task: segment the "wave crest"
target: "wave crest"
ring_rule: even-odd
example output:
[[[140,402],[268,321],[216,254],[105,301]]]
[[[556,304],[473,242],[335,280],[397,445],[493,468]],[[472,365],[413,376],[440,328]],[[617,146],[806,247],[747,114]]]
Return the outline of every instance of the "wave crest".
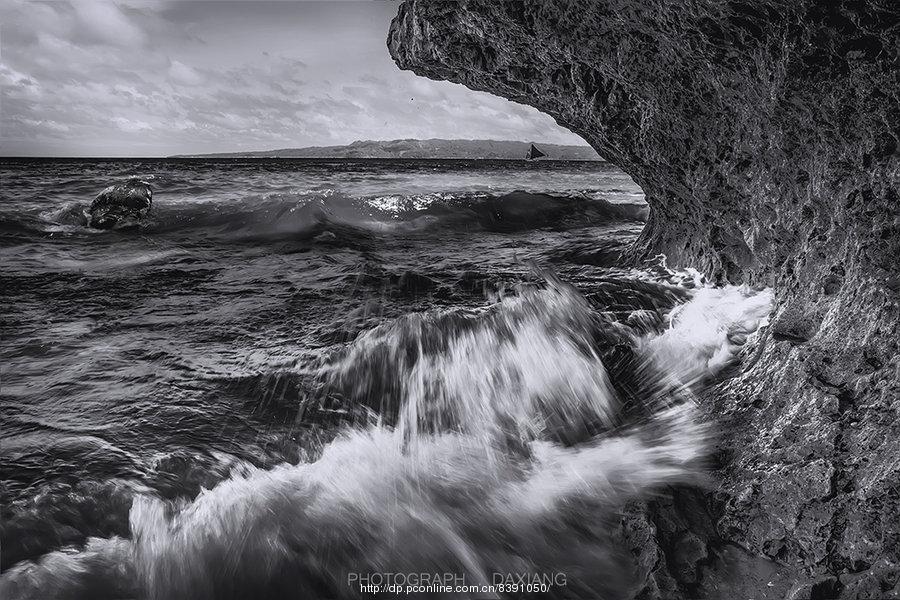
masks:
[[[137,496],[130,514],[131,540],[92,541],[81,551],[49,554],[36,563],[23,563],[4,573],[0,587],[11,598],[39,597],[42,589],[62,589],[61,580],[70,581],[69,590],[88,590],[100,578],[112,578],[115,590],[134,585],[140,596],[153,599],[360,597],[352,574],[450,572],[472,584],[490,581],[494,573],[565,572],[571,587],[551,590],[551,596],[622,597],[630,584],[629,556],[613,525],[626,501],[645,497],[661,485],[694,481],[700,475],[710,431],[697,414],[687,383],[695,384],[693,356],[704,357],[703,368],[714,371],[735,357],[735,350],[719,357],[723,338],[736,349],[763,320],[771,298],[743,289],[683,291],[692,298],[668,317],[669,329],[647,328],[645,307],[631,328],[628,318],[604,316],[571,287],[550,281],[545,288],[525,291],[480,311],[439,311],[407,316],[366,333],[316,370],[324,388],[353,404],[368,404],[374,422],[347,428],[314,461],[263,470],[249,466],[190,501],[165,501],[150,495]],[[694,348],[684,347],[686,333],[701,326],[715,331]],[[609,369],[631,370],[630,396],[618,387]],[[687,355],[689,368],[682,372],[666,362]],[[617,352],[631,352],[629,361],[610,361]]]
[[[372,233],[411,232],[437,228],[509,232],[548,227],[589,225],[646,220],[648,208],[645,204],[614,203],[602,198],[583,195],[561,196],[518,191],[502,195],[493,195],[477,192],[396,196],[350,197],[333,190],[296,193],[282,193],[248,197],[238,201],[168,202],[164,193],[159,194],[152,210],[138,228],[144,234],[189,234],[195,232],[228,238],[279,238],[289,236],[314,236],[325,231],[340,232],[341,228]],[[38,214],[3,215],[0,224],[4,231],[42,233],[96,233],[88,229],[87,203],[69,202],[64,206]]]

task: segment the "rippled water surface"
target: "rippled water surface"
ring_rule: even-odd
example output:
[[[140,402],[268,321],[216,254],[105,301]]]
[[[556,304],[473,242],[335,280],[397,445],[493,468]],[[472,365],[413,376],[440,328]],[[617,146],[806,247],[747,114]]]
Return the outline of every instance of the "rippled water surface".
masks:
[[[348,596],[347,572],[441,567],[479,582],[498,570],[569,568],[573,589],[584,595],[616,588],[617,554],[603,527],[625,501],[662,482],[685,479],[702,450],[705,428],[690,414],[690,387],[726,366],[768,311],[768,297],[745,290],[708,288],[695,273],[622,268],[618,255],[639,233],[648,212],[640,190],[625,174],[604,163],[469,161],[95,161],[8,161],[2,168],[3,385],[2,389],[3,583],[14,597],[41,597],[58,589],[89,598],[100,580],[105,594],[159,598],[281,597]],[[137,230],[97,231],[87,228],[84,211],[101,188],[135,175],[153,185],[151,216]],[[539,532],[578,529],[578,544]]]

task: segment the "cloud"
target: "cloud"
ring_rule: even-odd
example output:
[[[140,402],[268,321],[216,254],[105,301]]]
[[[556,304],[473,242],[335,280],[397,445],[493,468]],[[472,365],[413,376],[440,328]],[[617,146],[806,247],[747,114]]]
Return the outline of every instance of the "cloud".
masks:
[[[122,131],[129,132],[148,131],[153,129],[153,126],[143,121],[132,120],[122,117],[114,117],[112,120]]]
[[[169,79],[175,83],[190,86],[195,86],[203,84],[205,79],[197,70],[177,60],[173,60],[168,71]]]
[[[455,137],[539,140],[579,144],[580,140],[535,110],[451,83],[431,81],[400,70],[390,60],[383,40],[396,3],[306,3],[98,1],[83,0],[42,4],[10,0],[0,4],[0,20],[5,24],[1,73],[3,153],[16,154],[158,155],[349,143],[356,139]]]
[[[36,120],[23,118],[19,121],[25,126],[44,129],[55,132],[67,132],[71,130],[67,125],[50,120]]]
[[[79,0],[68,5],[73,8],[76,19],[76,27],[75,38],[95,43],[126,47],[143,46],[147,39],[143,31],[133,23],[122,12],[117,5],[111,2],[99,0]]]
[[[42,93],[40,85],[36,79],[24,73],[22,73],[4,64],[0,64],[0,86],[11,98],[21,98],[36,101],[40,99]]]

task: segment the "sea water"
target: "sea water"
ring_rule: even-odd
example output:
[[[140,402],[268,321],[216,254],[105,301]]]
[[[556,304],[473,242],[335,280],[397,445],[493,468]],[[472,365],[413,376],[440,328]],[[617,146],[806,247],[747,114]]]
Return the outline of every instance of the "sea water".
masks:
[[[637,237],[649,212],[640,189],[626,174],[603,162],[238,160],[17,160],[3,164],[0,215],[4,315],[2,334],[2,597],[283,598],[365,597],[390,580],[408,585],[412,574],[432,573],[458,589],[408,587],[405,594],[453,597],[616,597],[630,586],[626,553],[615,535],[622,506],[670,484],[691,485],[700,475],[712,424],[698,415],[693,395],[741,358],[742,347],[767,320],[769,292],[710,285],[696,272],[627,264],[620,255]],[[87,227],[86,210],[97,191],[133,175],[151,183],[155,205],[139,228],[98,232]],[[546,587],[504,588],[503,584],[538,583]]]

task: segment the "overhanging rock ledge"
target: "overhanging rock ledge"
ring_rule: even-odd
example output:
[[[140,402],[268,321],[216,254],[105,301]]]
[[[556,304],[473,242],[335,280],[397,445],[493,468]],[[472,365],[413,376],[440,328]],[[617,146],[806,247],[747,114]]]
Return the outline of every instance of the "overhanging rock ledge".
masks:
[[[900,121],[900,13],[896,1],[814,2],[808,0],[647,2],[634,0],[427,0],[406,0],[392,24],[387,46],[399,66],[430,78],[450,80],[536,107],[588,141],[600,154],[627,171],[645,191],[652,215],[631,257],[636,261],[663,252],[671,264],[697,267],[715,280],[774,286],[778,298],[772,322],[750,353],[744,372],[707,392],[703,405],[723,429],[717,490],[704,498],[702,510],[676,493],[669,505],[648,511],[653,533],[641,545],[644,579],[635,594],[645,597],[731,596],[738,591],[765,598],[785,585],[792,598],[875,598],[900,596],[900,351],[900,230],[898,132]],[[697,525],[698,510],[716,519],[711,529]]]

